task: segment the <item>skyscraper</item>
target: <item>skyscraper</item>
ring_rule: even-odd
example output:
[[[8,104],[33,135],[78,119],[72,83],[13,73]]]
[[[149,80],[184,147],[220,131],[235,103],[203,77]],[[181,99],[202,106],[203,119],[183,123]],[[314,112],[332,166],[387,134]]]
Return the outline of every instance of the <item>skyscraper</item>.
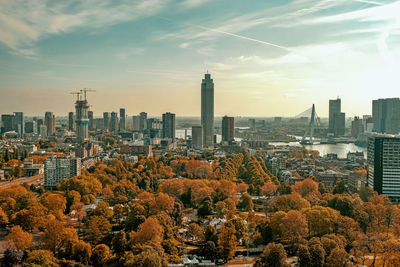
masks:
[[[109,129],[109,112],[103,112],[103,123],[104,129]]]
[[[333,135],[337,137],[339,136],[343,136],[345,133],[345,113],[341,113],[341,100],[342,99],[338,98],[334,100],[329,100],[329,122],[328,133],[335,134]]]
[[[213,146],[214,126],[214,85],[213,80],[208,72],[202,81],[201,86],[201,122],[203,129],[203,146]]]
[[[51,135],[55,134],[55,115],[51,112],[46,112],[45,115],[45,125],[47,128],[47,136],[51,136]]]
[[[118,124],[119,126],[118,119],[118,113],[116,112],[111,112],[110,122],[109,129],[111,132],[115,132],[118,131]]]
[[[136,116],[132,116],[132,129],[135,131],[140,131],[140,116],[138,115]]]
[[[119,129],[121,131],[125,131],[126,129],[126,115],[125,110],[124,108],[120,108],[120,114]]]
[[[140,116],[140,130],[143,131],[143,130],[147,129],[147,114],[146,112],[142,112],[138,115]]]
[[[75,103],[75,115],[76,129],[77,143],[81,143],[89,137],[88,126],[89,120],[88,113],[89,105],[85,95],[83,99],[78,95],[78,99]]]
[[[224,116],[222,119],[222,141],[234,141],[234,117],[232,117]]]
[[[398,203],[400,199],[400,138],[386,135],[370,137],[368,141],[368,150],[367,154],[368,170],[368,186],[380,194],[383,194],[387,196],[393,201]]]
[[[14,129],[14,115],[10,114],[2,114],[1,117],[2,124],[2,128],[1,132],[3,133],[11,131],[15,130]]]
[[[170,138],[175,139],[175,131],[176,127],[175,118],[175,114],[168,112],[162,115],[162,127],[163,137],[166,138]]]
[[[362,133],[364,132],[363,124],[363,120],[356,116],[352,122],[351,133],[352,136],[356,138]]]
[[[203,147],[203,131],[202,126],[192,126],[192,145],[194,149],[202,149]]]
[[[388,98],[384,99],[373,100],[372,107],[373,117],[374,131],[379,133],[396,134],[400,132],[400,98]]]
[[[68,130],[70,131],[74,131],[74,114],[73,112],[69,112],[68,115]]]
[[[24,117],[23,112],[14,112],[14,122],[13,120],[14,126],[14,130],[22,136],[24,133]]]

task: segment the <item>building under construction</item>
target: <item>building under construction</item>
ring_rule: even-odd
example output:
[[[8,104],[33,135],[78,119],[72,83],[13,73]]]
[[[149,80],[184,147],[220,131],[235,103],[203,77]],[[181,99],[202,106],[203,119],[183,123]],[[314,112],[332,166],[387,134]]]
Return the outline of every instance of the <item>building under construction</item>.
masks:
[[[77,143],[81,143],[88,139],[89,137],[88,127],[89,121],[88,110],[89,112],[89,105],[86,97],[86,93],[94,90],[90,90],[85,88],[79,92],[75,93],[72,93],[77,95],[77,99],[75,103],[76,117],[75,121],[76,125],[76,131]]]

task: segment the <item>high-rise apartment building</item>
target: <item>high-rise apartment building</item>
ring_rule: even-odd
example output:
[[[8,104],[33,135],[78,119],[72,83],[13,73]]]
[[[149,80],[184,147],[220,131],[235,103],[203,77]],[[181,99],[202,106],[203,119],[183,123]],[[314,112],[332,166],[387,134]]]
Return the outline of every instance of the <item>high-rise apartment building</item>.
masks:
[[[222,141],[226,141],[226,142],[230,141],[234,141],[234,117],[232,117],[224,116],[222,119]]]
[[[74,132],[74,114],[73,112],[69,112],[68,115],[68,130],[72,132],[73,130]]]
[[[201,122],[203,129],[203,146],[212,146],[214,142],[214,113],[214,86],[213,79],[211,79],[211,75],[207,73],[202,81],[201,86]]]
[[[202,149],[203,147],[203,131],[202,126],[192,126],[192,145],[194,149]]]
[[[125,108],[120,108],[120,113],[119,130],[121,131],[125,131],[126,129],[126,117]]]
[[[55,126],[55,115],[51,112],[46,112],[45,115],[45,125],[47,128],[47,136],[51,136],[56,133]]]
[[[166,138],[170,138],[175,139],[176,122],[175,121],[175,114],[169,112],[162,114],[162,127],[163,137]]]
[[[398,134],[400,131],[400,98],[388,98],[384,99],[373,100],[372,105],[373,126],[374,132],[390,134]]]
[[[44,161],[44,171],[45,177],[44,186],[47,188],[56,188],[57,184],[61,183],[63,179],[68,179],[81,174],[81,158],[72,158],[66,157],[62,158],[56,157],[52,157],[48,158]]]
[[[110,119],[109,112],[103,112],[103,125],[104,129],[109,129],[109,121]]]
[[[368,139],[368,150],[367,154],[368,170],[368,186],[380,194],[383,194],[387,196],[393,201],[398,203],[400,200],[400,138],[387,135],[382,135],[380,136],[373,136]]]
[[[345,133],[345,113],[341,113],[341,100],[342,99],[338,98],[334,100],[329,100],[329,123],[328,132],[332,134],[337,137],[343,136]]]

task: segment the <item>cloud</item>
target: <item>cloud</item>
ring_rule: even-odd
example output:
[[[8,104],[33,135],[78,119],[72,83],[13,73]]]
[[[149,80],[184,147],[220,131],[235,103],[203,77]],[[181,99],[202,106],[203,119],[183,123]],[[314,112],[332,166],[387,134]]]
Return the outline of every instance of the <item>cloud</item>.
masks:
[[[182,6],[188,8],[192,8],[205,4],[211,0],[186,0],[181,3]]]
[[[91,30],[99,29],[119,23],[128,21],[132,21],[159,13],[164,7],[168,5],[169,0],[148,0],[126,1],[116,3],[112,1],[104,0],[88,0],[80,1],[76,0],[68,1],[34,0],[27,1],[21,0],[4,0],[0,2],[0,42],[11,48],[15,53],[24,54],[32,54],[34,50],[34,46],[36,42],[50,35],[68,32],[78,29]]]

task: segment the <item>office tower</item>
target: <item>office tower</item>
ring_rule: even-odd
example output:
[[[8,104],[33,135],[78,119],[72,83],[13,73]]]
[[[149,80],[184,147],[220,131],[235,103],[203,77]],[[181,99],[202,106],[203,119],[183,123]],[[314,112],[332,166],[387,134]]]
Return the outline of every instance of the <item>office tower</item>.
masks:
[[[166,138],[170,138],[175,139],[176,122],[175,121],[175,114],[169,112],[162,114],[162,127],[163,137]]]
[[[400,199],[400,138],[387,135],[382,135],[380,136],[373,136],[368,139],[368,150],[367,154],[368,170],[368,186],[379,194],[383,194],[389,197],[394,202],[398,203]]]
[[[76,133],[77,141],[78,143],[82,143],[84,141],[89,138],[88,126],[89,120],[88,113],[89,105],[85,95],[83,99],[78,95],[78,99],[75,103],[75,113],[76,119],[75,117],[76,127]]]
[[[13,120],[14,125],[14,129],[21,137],[24,133],[24,119],[23,112],[14,112],[14,122]]]
[[[118,113],[116,112],[111,112],[110,123],[109,128],[111,132],[115,132],[118,131]]]
[[[146,112],[142,112],[138,115],[140,116],[140,127],[139,127],[141,131],[142,131],[146,129],[147,129],[147,114]]]
[[[203,146],[212,146],[214,142],[213,143],[214,129],[214,86],[213,79],[211,79],[211,75],[207,73],[202,81],[201,86],[201,122],[203,129]]]
[[[51,136],[51,135],[55,134],[55,117],[53,113],[51,112],[46,112],[45,115],[45,124],[47,128],[47,136]]]
[[[2,114],[1,117],[2,124],[1,131],[3,133],[7,132],[15,130],[14,129],[14,115],[10,114]]]
[[[255,130],[256,126],[255,128],[255,119],[254,119],[250,118],[252,119],[248,119],[248,123],[249,127],[251,130]]]
[[[194,149],[202,149],[203,147],[203,131],[202,126],[192,126],[192,145]]]
[[[37,124],[36,122],[37,126],[37,133],[40,133],[40,126],[44,125],[43,124],[43,119],[36,119]]]
[[[48,135],[48,131],[47,126],[42,124],[42,125],[39,126],[39,135],[44,138],[48,136],[47,133]]]
[[[109,115],[109,112],[103,112],[103,125],[104,129],[109,129],[109,117],[110,119]]]
[[[53,157],[51,158],[47,158],[44,162],[44,174],[45,178],[44,185],[47,188],[56,188],[57,184],[61,183],[63,179],[68,179],[81,174],[81,158],[67,158],[69,157],[61,158]]]
[[[234,117],[232,117],[224,116],[222,119],[222,141],[234,141]]]
[[[360,134],[364,132],[363,124],[363,120],[356,116],[352,122],[351,133],[352,137],[353,137],[357,138]]]
[[[398,134],[400,131],[400,98],[389,98],[387,99],[383,99],[373,100],[372,109],[373,114],[374,132],[392,134]]]
[[[68,131],[74,131],[74,114],[73,112],[69,112],[68,115]]]
[[[341,112],[336,114],[335,113],[334,120],[334,135],[335,137],[339,137],[345,135],[345,113]]]
[[[343,136],[345,133],[345,113],[341,113],[341,100],[342,99],[338,98],[335,100],[329,100],[329,122],[328,133],[332,134],[336,137]]]
[[[124,108],[120,108],[120,114],[119,129],[121,131],[125,131],[126,129],[126,117],[125,110]]]
[[[89,121],[88,126],[89,131],[95,130],[94,129],[94,118],[93,111],[88,111],[88,117]]]
[[[36,134],[37,132],[37,128],[36,121],[28,121],[26,122],[25,123],[25,129],[24,127],[25,133],[32,133]]]
[[[132,127],[133,131],[140,131],[140,116],[132,116]]]

